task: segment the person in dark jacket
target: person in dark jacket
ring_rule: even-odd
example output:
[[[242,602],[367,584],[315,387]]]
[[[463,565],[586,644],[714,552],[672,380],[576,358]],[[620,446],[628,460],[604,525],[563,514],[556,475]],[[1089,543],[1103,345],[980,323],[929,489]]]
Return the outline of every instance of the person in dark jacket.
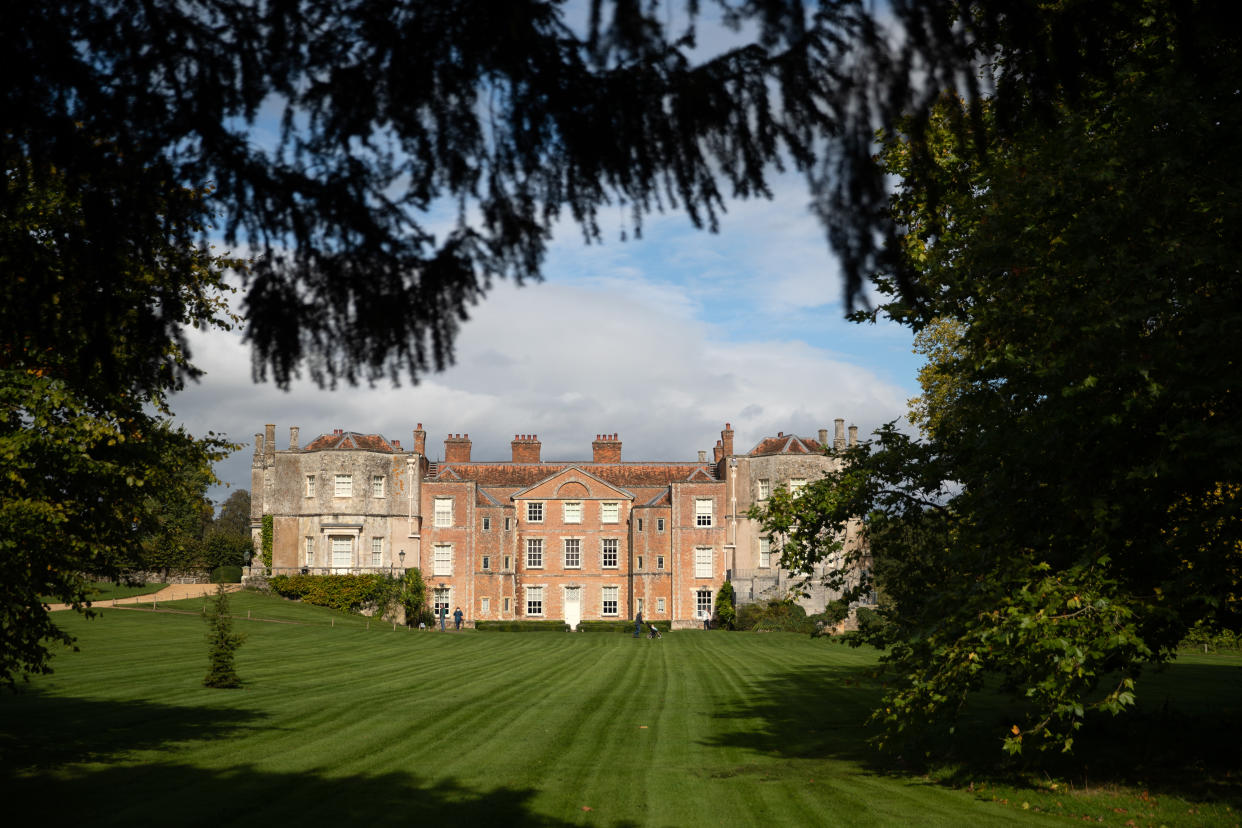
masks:
[[[643,625],[643,619],[641,610],[639,610],[635,619],[635,625],[633,637],[635,638],[639,638]]]
[[[455,625],[455,629],[460,631],[463,619],[463,613],[459,606],[455,608],[453,615]]]

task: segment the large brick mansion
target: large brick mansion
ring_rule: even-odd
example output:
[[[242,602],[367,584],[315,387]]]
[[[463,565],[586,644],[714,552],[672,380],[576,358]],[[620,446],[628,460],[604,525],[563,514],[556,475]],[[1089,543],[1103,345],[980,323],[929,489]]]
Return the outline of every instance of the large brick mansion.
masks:
[[[515,434],[510,460],[472,460],[470,435],[451,434],[444,440],[443,461],[429,460],[422,424],[414,430],[410,448],[378,435],[335,430],[299,447],[298,427],[290,428],[289,449],[277,450],[274,424],[256,437],[252,473],[252,522],[257,536],[264,514],[273,516],[273,573],[396,571],[417,566],[422,571],[437,605],[461,608],[467,619],[563,619],[572,624],[584,619],[643,617],[685,626],[711,614],[716,593],[727,578],[743,600],[781,593],[791,582],[746,512],[778,486],[798,487],[839,462],[825,453],[829,432],[820,430],[817,439],[782,433],[762,440],[746,453],[735,454],[732,429],[727,423],[709,459],[705,450],[691,462],[623,461],[617,434],[595,435],[590,461],[543,461],[537,435]],[[814,590],[802,599],[813,612],[834,596]],[[835,448],[846,445],[844,420],[835,421]]]

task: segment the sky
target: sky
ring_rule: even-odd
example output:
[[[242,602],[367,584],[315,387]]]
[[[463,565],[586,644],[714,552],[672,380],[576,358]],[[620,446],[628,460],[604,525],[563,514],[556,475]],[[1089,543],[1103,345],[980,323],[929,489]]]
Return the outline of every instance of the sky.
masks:
[[[595,434],[618,433],[624,460],[694,460],[701,449],[710,452],[726,422],[732,424],[739,453],[780,432],[812,436],[841,417],[865,436],[882,423],[904,417],[908,399],[918,393],[911,332],[890,323],[859,325],[845,321],[841,278],[800,176],[790,173],[771,179],[773,198],[730,203],[716,234],[696,229],[682,212],[646,217],[641,240],[621,241],[620,215],[602,243],[586,245],[578,228],[568,222],[556,228],[543,269],[545,281],[519,287],[501,280],[476,308],[458,336],[455,365],[416,384],[321,388],[304,379],[285,392],[251,380],[250,354],[239,333],[189,331],[192,361],[207,374],[170,400],[178,421],[194,434],[221,433],[244,447],[215,468],[222,483],[208,494],[221,503],[233,488],[249,488],[254,435],[275,423],[278,449],[289,447],[289,426],[299,426],[301,445],[335,429],[381,434],[408,447],[416,424],[425,426],[430,460],[443,457],[443,440],[449,433],[469,433],[475,460],[507,460],[514,434],[538,434],[548,460],[589,460]],[[699,53],[707,57],[745,38],[704,20],[699,27]],[[584,5],[570,3],[568,14],[584,16]]]
[[[288,393],[251,380],[250,352],[238,333],[190,331],[191,358],[207,374],[170,400],[177,419],[193,434],[222,433],[244,447],[216,467],[223,484],[209,494],[218,503],[234,488],[248,488],[254,435],[275,423],[278,449],[288,448],[289,426],[299,426],[301,445],[336,428],[383,435],[408,447],[418,422],[426,428],[429,458],[440,460],[448,433],[469,433],[475,460],[507,460],[514,434],[538,434],[544,459],[589,460],[595,434],[618,433],[625,460],[691,460],[713,447],[725,422],[732,424],[739,453],[780,431],[813,437],[840,417],[866,435],[882,423],[905,415],[907,400],[918,392],[915,376],[921,360],[911,352],[911,333],[890,323],[861,325],[845,321],[840,274],[799,179],[780,179],[774,199],[732,203],[717,235],[695,229],[683,214],[651,218],[641,240],[620,242],[616,234],[588,247],[574,226],[557,228],[544,269],[545,281],[519,287],[499,281],[460,330],[455,365],[416,384],[318,388],[308,380],[295,381]]]

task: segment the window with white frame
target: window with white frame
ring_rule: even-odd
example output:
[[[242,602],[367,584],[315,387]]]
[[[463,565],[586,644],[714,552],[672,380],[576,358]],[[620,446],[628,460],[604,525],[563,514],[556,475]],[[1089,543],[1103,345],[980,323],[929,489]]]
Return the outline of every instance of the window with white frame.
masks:
[[[526,616],[542,616],[544,613],[544,602],[543,600],[544,590],[542,586],[530,586],[526,588]]]
[[[453,573],[453,546],[450,544],[435,544],[433,547],[433,575],[440,576],[451,576]]]
[[[503,558],[503,570],[507,571],[512,569],[512,563],[511,556],[505,555]]]
[[[480,597],[480,615],[488,615],[490,611],[490,597]]]
[[[644,567],[644,559],[642,555],[638,555],[636,558],[636,570],[642,571]]]
[[[453,526],[453,498],[447,497],[436,497],[434,501],[433,521],[435,527],[449,527]]]
[[[771,489],[770,479],[763,478],[757,481],[757,498],[760,500],[765,500],[770,497]]]
[[[619,523],[620,509],[620,504],[617,502],[603,502],[601,505],[601,523],[608,524],[614,524]]]
[[[657,570],[665,570],[665,555],[658,555],[656,559],[656,566]]]
[[[378,498],[385,497],[385,477],[382,475],[372,475],[372,496]]]
[[[800,490],[807,484],[807,479],[796,478],[789,481],[789,490],[792,495],[797,495]]]
[[[637,531],[642,532],[644,524],[643,518],[637,518]]]
[[[504,531],[511,531],[511,522],[512,518],[508,517],[504,517]]]
[[[712,612],[712,594],[710,590],[698,590],[696,593],[696,617],[702,619],[711,617]]]
[[[769,539],[764,538],[759,540],[758,559],[758,568],[770,568],[771,562],[771,551]]]
[[[305,497],[314,497],[316,490],[316,478],[314,474],[305,475]]]
[[[331,536],[332,561],[331,566],[339,568],[348,568],[353,566],[353,536]]]
[[[450,611],[451,607],[451,588],[447,587],[438,587],[433,590],[433,611],[437,619],[441,616],[442,612],[447,615]]]
[[[491,527],[491,518],[486,516],[482,518],[482,531],[490,531]]]
[[[602,588],[602,616],[615,616],[619,615],[618,608],[619,587],[615,586],[606,586]]]
[[[481,558],[481,570],[490,570],[490,556],[484,554]]]
[[[543,568],[543,539],[527,539],[526,558],[526,566],[529,568]]]
[[[657,532],[661,533],[665,531],[665,518],[657,518],[656,524]]]
[[[313,536],[307,536],[305,539],[305,564],[309,566],[314,566],[314,556],[315,548]]]
[[[635,609],[638,614],[642,613],[644,609],[644,599],[640,597],[635,598]]]
[[[352,496],[352,475],[348,474],[335,474],[334,497],[348,497]]]
[[[565,501],[563,504],[563,522],[567,524],[578,524],[582,522],[582,501]]]
[[[713,513],[713,503],[712,499],[701,498],[695,500],[695,525],[701,527],[708,527],[712,525]]]
[[[373,537],[371,540],[371,567],[378,567],[382,565],[383,548],[384,540],[382,537]]]
[[[511,598],[505,597],[503,600],[503,612],[508,613],[511,611]]]
[[[543,522],[544,516],[544,503],[539,501],[531,501],[526,504],[527,521],[533,523],[539,523]]]
[[[713,551],[712,547],[695,547],[695,578],[712,578]]]
[[[604,568],[617,568],[619,564],[618,539],[603,539],[601,549],[602,553],[601,558],[601,566]]]
[[[657,613],[662,614],[666,612],[665,605],[665,598],[661,597],[657,597]]]
[[[564,568],[569,569],[576,569],[581,567],[581,539],[564,539]]]

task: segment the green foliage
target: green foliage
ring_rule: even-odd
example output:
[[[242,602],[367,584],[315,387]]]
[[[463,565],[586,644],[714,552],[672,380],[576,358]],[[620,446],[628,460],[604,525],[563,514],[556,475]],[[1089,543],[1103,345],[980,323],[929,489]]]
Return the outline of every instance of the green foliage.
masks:
[[[220,566],[241,567],[246,565],[248,555],[252,549],[252,542],[249,537],[241,537],[228,534],[211,532],[203,540],[203,549],[202,564],[204,568],[213,569]]]
[[[715,604],[715,619],[718,626],[724,629],[734,629],[736,618],[736,612],[734,604],[735,596],[734,589],[729,581],[725,581],[717,594]]]
[[[251,500],[250,493],[244,489],[239,489],[232,492],[222,505],[212,524],[212,532],[249,540],[251,536]]]
[[[267,580],[270,589],[283,597],[301,600],[310,604],[351,612],[383,610],[395,596],[396,583],[385,574],[370,573],[363,574],[305,575],[298,574],[273,576]]]
[[[791,599],[752,603],[744,605],[736,611],[736,627],[741,630],[762,631],[777,631],[803,633],[812,633],[815,628],[814,621],[808,618],[806,611]]]
[[[167,421],[167,396],[195,374],[184,349],[185,328],[229,328],[224,272],[237,263],[214,256],[208,248],[185,241],[205,228],[179,222],[174,203],[200,202],[203,194],[137,173],[122,177],[126,185],[145,188],[139,197],[156,219],[128,227],[114,238],[86,241],[81,229],[122,209],[110,187],[119,180],[100,168],[85,180],[18,149],[14,132],[6,131],[0,142],[4,170],[0,202],[0,342],[0,540],[0,684],[8,684],[21,674],[48,670],[48,643],[69,640],[47,617],[40,595],[80,607],[85,596],[78,573],[114,578],[148,554],[166,551],[146,545],[151,538],[168,537],[176,554],[194,554],[192,535],[201,518],[195,497],[203,480],[210,480],[210,465],[235,447],[213,436],[199,441]],[[96,153],[114,154],[117,147],[92,135]],[[67,140],[80,140],[84,126],[76,124]]]
[[[270,514],[264,514],[261,520],[261,560],[264,567],[270,570],[272,565],[273,544],[274,532],[274,517]]]
[[[1199,652],[1235,652],[1242,649],[1242,635],[1233,630],[1227,629],[1215,629],[1200,619],[1187,633],[1179,645],[1179,650],[1193,650]]]
[[[851,518],[866,520],[881,608],[856,637],[886,648],[889,687],[875,715],[885,744],[904,752],[933,745],[986,686],[998,684],[1023,702],[1024,712],[999,732],[1006,750],[1068,751],[1093,713],[1116,714],[1135,705],[1142,666],[1169,659],[1196,619],[1233,629],[1242,617],[1242,362],[1242,283],[1237,278],[1236,243],[1224,228],[1242,221],[1239,155],[1232,137],[1242,129],[1236,90],[1241,50],[1209,29],[1210,4],[1188,3],[1184,18],[1165,3],[1091,4],[1132,15],[1095,38],[1108,69],[1038,100],[1015,85],[989,102],[944,97],[930,118],[914,117],[886,136],[881,167],[900,182],[891,200],[892,216],[908,232],[892,250],[903,261],[878,277],[882,312],[913,327],[929,360],[912,413],[923,440],[884,427],[871,443],[846,452],[847,468],[804,490],[816,508],[778,501],[767,526],[790,537],[784,553],[795,561],[832,559],[825,542]],[[1040,17],[1049,22],[1072,4],[1049,4]],[[998,66],[1006,66],[1009,43],[1000,41]]]
[[[416,625],[420,622],[429,624],[433,621],[431,609],[427,602],[427,592],[425,582],[418,567],[406,570],[401,580],[400,589],[398,600],[404,611],[407,625],[412,626]]]
[[[211,572],[211,583],[230,584],[240,583],[243,572],[241,566],[233,565],[224,565],[214,568]]]
[[[204,617],[209,626],[208,642],[209,646],[209,668],[203,682],[204,686],[211,688],[236,688],[241,686],[241,681],[235,670],[235,653],[246,637],[238,633],[233,632],[227,592],[223,582],[219,582],[216,594],[204,612]]]
[[[546,620],[527,620],[491,621],[481,620],[475,622],[475,630],[490,632],[569,632],[569,626],[562,621]],[[633,626],[631,622],[629,627],[631,631]]]
[[[611,632],[633,634],[635,625],[634,620],[612,620],[601,619],[597,620],[588,620],[580,621],[576,629],[580,632]],[[668,632],[671,628],[671,621],[649,621],[644,619],[641,634],[645,635],[649,631],[649,627],[653,625],[662,632]]]

